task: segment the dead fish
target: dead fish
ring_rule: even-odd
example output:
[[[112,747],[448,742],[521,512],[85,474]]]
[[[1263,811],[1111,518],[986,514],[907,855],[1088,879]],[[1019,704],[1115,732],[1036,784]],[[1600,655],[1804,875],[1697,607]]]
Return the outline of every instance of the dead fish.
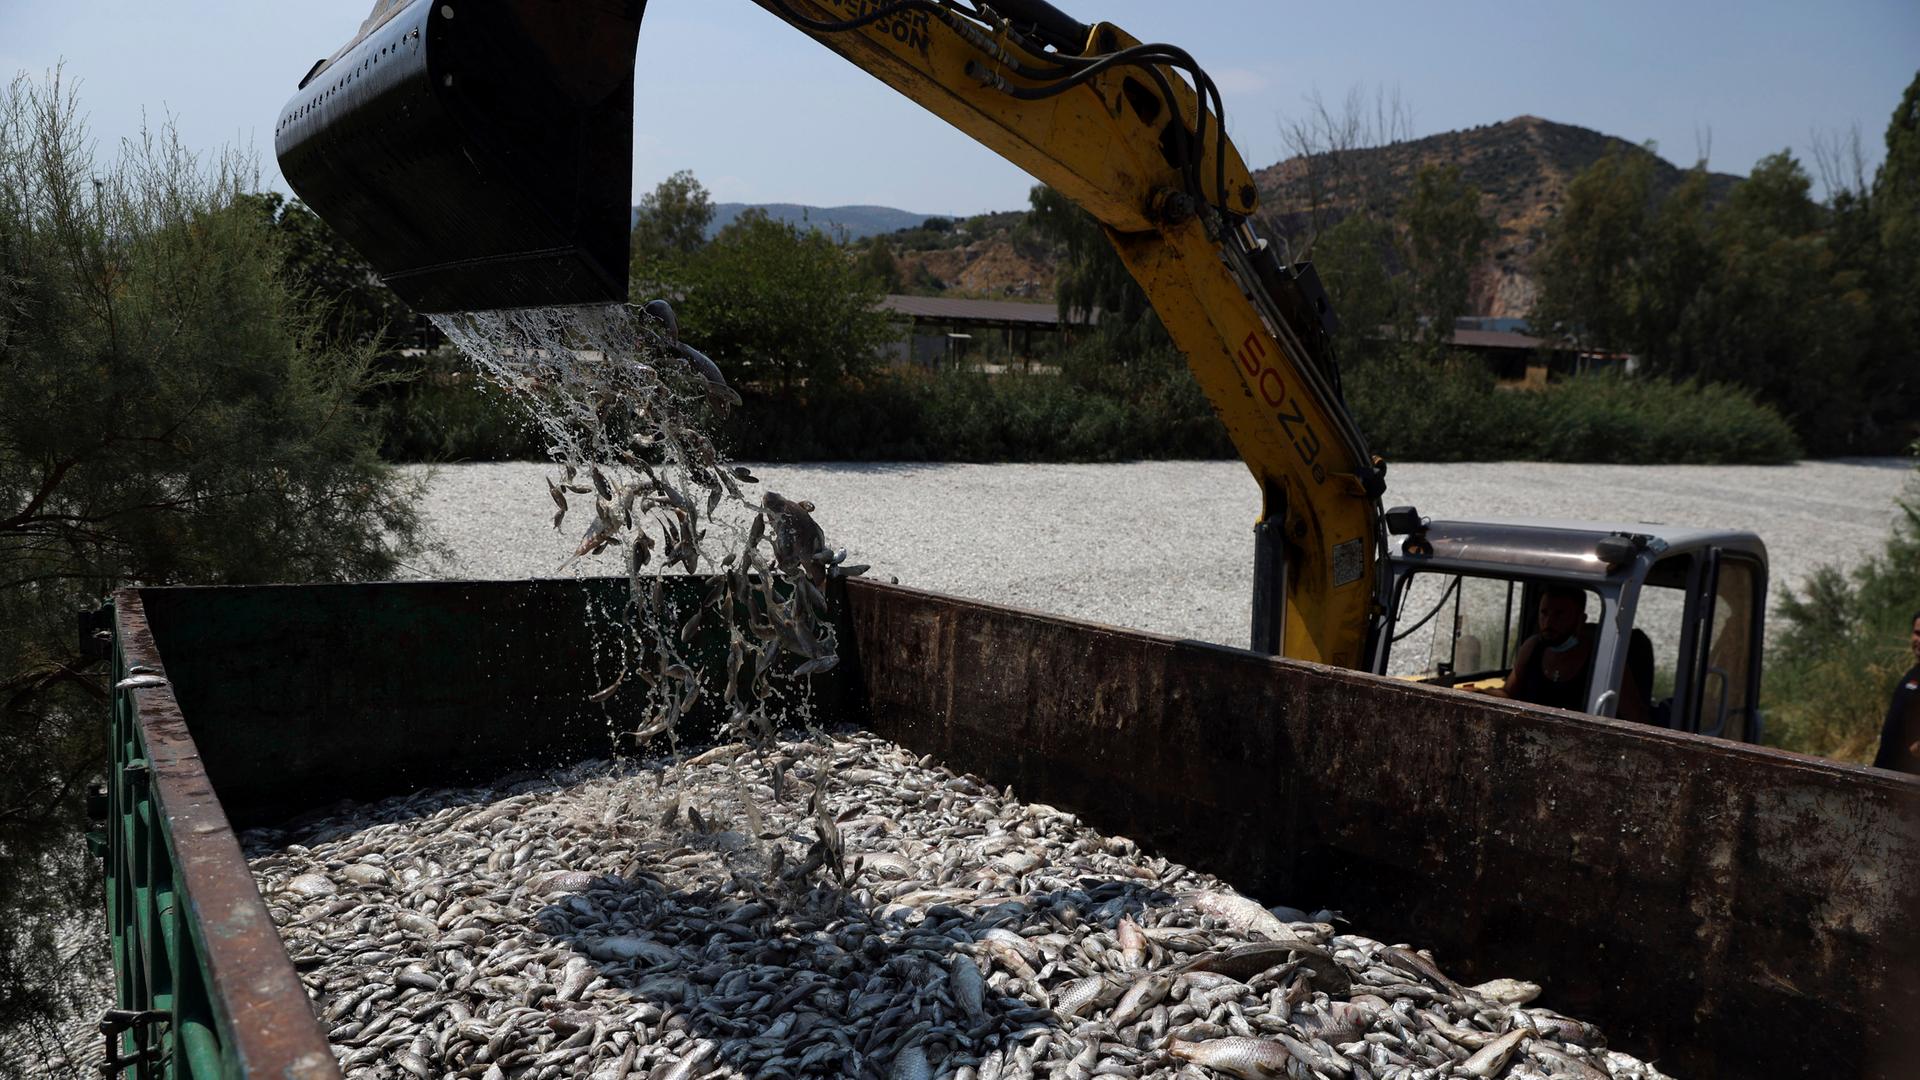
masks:
[[[1077,980],[1054,996],[1054,1010],[1063,1017],[1074,1017],[1103,1007],[1115,1001],[1124,989],[1122,985],[1102,974]]]
[[[1122,916],[1116,927],[1116,940],[1122,951],[1122,966],[1129,970],[1137,969],[1145,962],[1148,950],[1148,942],[1137,924],[1128,916]]]
[[[979,1023],[984,1017],[984,1005],[985,983],[978,968],[970,957],[963,954],[955,954],[949,964],[950,980],[956,1000],[962,1011],[972,1023]]]
[[[1262,942],[1239,945],[1204,955],[1188,963],[1182,970],[1215,972],[1244,980],[1294,957],[1300,957],[1315,973],[1316,987],[1336,996],[1344,996],[1352,985],[1351,978],[1327,949],[1302,940],[1283,942]]]
[[[1586,1048],[1599,1032],[1557,1014],[1498,1003],[1524,988],[1497,980],[1457,996],[1438,988],[1379,942],[1324,926],[1290,926],[1301,940],[1266,941],[1168,897],[1234,893],[1214,879],[1087,827],[1065,811],[1030,803],[867,733],[782,738],[747,722],[744,702],[734,701],[728,741],[653,758],[536,768],[480,787],[427,791],[328,809],[285,829],[241,833],[265,900],[346,1075],[411,1074],[397,1055],[415,1053],[438,1077],[575,1076],[603,1080],[651,1077],[920,1075],[921,1068],[955,1079],[1192,1080],[1209,1075],[1377,1080],[1453,1076],[1657,1080],[1660,1073],[1625,1056]],[[669,643],[619,665],[653,680],[645,725],[665,732],[708,670]],[[741,572],[703,591],[763,601],[767,590]],[[729,625],[745,679],[756,669],[746,626]],[[637,606],[665,613],[653,581]]]
[[[1242,1037],[1229,1037],[1195,1043],[1174,1039],[1167,1048],[1174,1057],[1245,1080],[1276,1080],[1287,1076],[1287,1066],[1292,1056],[1278,1043],[1262,1039]]]
[[[115,691],[126,691],[157,687],[168,685],[168,680],[161,676],[153,674],[138,674],[119,680],[115,685]]]
[[[888,1074],[889,1080],[931,1080],[932,1072],[931,1067],[923,1050],[917,1045],[908,1045],[896,1055]]]
[[[1460,1071],[1469,1076],[1484,1078],[1494,1076],[1504,1070],[1513,1053],[1531,1034],[1526,1029],[1516,1028],[1477,1051],[1460,1066]]]
[[[630,961],[639,960],[654,964],[672,963],[677,956],[673,949],[661,943],[637,936],[626,935],[591,940],[585,946],[589,956],[599,961]]]
[[[1299,937],[1289,927],[1257,902],[1238,895],[1207,891],[1198,893],[1188,898],[1188,902],[1196,911],[1219,918],[1241,932],[1260,934],[1274,940],[1289,940]]]
[[[1166,998],[1173,984],[1172,976],[1162,973],[1153,973],[1142,976],[1134,981],[1117,1002],[1107,1022],[1117,1028],[1128,1025]]]
[[[643,309],[645,315],[661,324],[669,341],[677,343],[679,336],[679,331],[676,314],[668,301],[661,299],[654,299],[647,302]]]
[[[612,683],[600,690],[588,695],[588,701],[595,703],[603,702],[613,696],[625,679],[627,673],[624,668]]]
[[[742,404],[742,400],[739,394],[728,385],[719,367],[703,353],[689,345],[682,342],[676,344],[677,351],[705,379],[709,401],[721,406]]]
[[[299,875],[286,882],[283,887],[288,891],[310,899],[333,895],[339,890],[325,875],[317,873],[308,873]]]
[[[805,677],[817,674],[823,674],[833,669],[839,661],[839,657],[833,653],[803,662],[793,670],[793,675],[797,677]]]
[[[1536,999],[1542,991],[1540,984],[1509,978],[1501,978],[1477,985],[1470,989],[1488,1000],[1508,1005],[1523,1005]]]

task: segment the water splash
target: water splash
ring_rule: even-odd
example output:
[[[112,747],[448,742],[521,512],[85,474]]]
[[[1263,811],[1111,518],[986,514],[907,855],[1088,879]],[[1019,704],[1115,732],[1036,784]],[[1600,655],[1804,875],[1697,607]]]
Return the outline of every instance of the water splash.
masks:
[[[554,528],[571,538],[559,551],[561,570],[610,550],[624,554],[630,594],[618,618],[632,626],[614,651],[616,673],[586,696],[601,703],[643,687],[646,699],[640,725],[629,734],[638,746],[662,737],[677,748],[679,721],[711,688],[686,650],[705,626],[724,626],[729,644],[725,676],[718,687],[728,714],[721,735],[765,745],[776,728],[769,705],[781,697],[775,665],[786,654],[798,659],[794,677],[827,671],[838,662],[823,589],[828,577],[843,572],[806,502],[767,492],[754,498],[752,473],[726,460],[706,431],[713,414],[739,401],[707,357],[679,340],[671,309],[658,300],[644,310],[621,305],[472,312],[432,316],[435,325],[537,424],[558,471],[546,483]],[[703,598],[693,605],[676,604],[665,588],[663,574],[712,574]],[[721,519],[722,506],[744,508],[745,526]]]

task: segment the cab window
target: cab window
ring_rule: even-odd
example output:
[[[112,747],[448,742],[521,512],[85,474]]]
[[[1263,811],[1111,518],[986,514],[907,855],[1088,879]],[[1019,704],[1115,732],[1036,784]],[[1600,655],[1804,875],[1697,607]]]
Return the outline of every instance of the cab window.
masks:
[[[1416,572],[1403,581],[1386,671],[1390,675],[1439,682],[1445,685],[1505,677],[1522,638],[1521,583],[1514,580],[1432,572]]]

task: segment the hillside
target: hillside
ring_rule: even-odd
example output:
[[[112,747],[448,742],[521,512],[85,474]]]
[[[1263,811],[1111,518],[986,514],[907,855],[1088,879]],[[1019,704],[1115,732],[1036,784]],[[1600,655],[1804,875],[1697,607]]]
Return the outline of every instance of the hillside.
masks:
[[[716,233],[749,209],[762,210],[774,219],[805,227],[811,227],[847,240],[860,240],[875,235],[918,226],[935,215],[912,212],[889,207],[862,205],[830,207],[826,208],[784,203],[757,204],[717,203],[709,234]]]
[[[875,235],[916,227],[935,215],[917,213],[890,207],[863,205],[824,207],[785,203],[752,204],[740,203],[716,203],[714,217],[707,230],[709,238],[750,209],[762,210],[774,219],[805,227],[811,227],[848,240],[859,240]],[[638,221],[639,206],[630,209],[630,228]]]
[[[1581,127],[1523,116],[1500,123],[1444,133],[1377,148],[1351,151],[1340,157],[1338,173],[1348,181],[1335,186],[1324,196],[1336,219],[1370,188],[1378,191],[1389,212],[1411,189],[1415,175],[1427,165],[1458,164],[1465,180],[1483,191],[1483,206],[1496,223],[1487,258],[1474,274],[1474,311],[1499,318],[1524,316],[1537,291],[1527,263],[1543,241],[1545,227],[1557,213],[1572,179],[1613,148],[1652,158],[1656,190],[1660,195],[1682,182],[1685,172],[1633,143]],[[1314,184],[1304,161],[1294,157],[1255,172],[1264,212],[1276,232],[1302,234]],[[1710,175],[1710,200],[1718,202],[1740,178],[1717,173]]]
[[[1525,115],[1511,120],[1343,154],[1336,164],[1343,180],[1322,197],[1334,220],[1371,190],[1389,213],[1408,195],[1418,171],[1427,165],[1458,164],[1466,180],[1483,191],[1483,206],[1496,225],[1487,256],[1474,273],[1473,313],[1508,318],[1525,316],[1538,291],[1528,265],[1575,176],[1613,149],[1652,158],[1656,190],[1663,195],[1681,182],[1685,172],[1637,145],[1585,128]],[[878,206],[811,207],[794,204],[758,204],[775,218],[822,229],[853,241],[884,235],[895,256],[903,291],[989,297],[1011,296],[1045,300],[1053,295],[1053,255],[1022,228],[1023,210],[947,219],[950,229],[924,229],[931,215]],[[1269,232],[1298,237],[1304,235],[1314,182],[1304,162],[1295,157],[1255,171]],[[1740,178],[1720,173],[1710,174],[1710,200],[1720,201]],[[749,204],[717,203],[713,231],[734,220]]]

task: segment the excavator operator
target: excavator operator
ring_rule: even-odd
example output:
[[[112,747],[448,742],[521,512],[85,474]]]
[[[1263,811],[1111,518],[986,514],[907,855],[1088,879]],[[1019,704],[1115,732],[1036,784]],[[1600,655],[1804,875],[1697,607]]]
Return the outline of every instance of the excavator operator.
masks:
[[[1587,592],[1575,585],[1547,582],[1540,590],[1535,634],[1522,643],[1515,656],[1515,663],[1503,685],[1482,691],[1492,696],[1574,711],[1585,712],[1599,628],[1586,620]],[[1623,673],[1618,718],[1643,723],[1649,721],[1652,656],[1650,642],[1636,630],[1631,639],[1628,662]]]

